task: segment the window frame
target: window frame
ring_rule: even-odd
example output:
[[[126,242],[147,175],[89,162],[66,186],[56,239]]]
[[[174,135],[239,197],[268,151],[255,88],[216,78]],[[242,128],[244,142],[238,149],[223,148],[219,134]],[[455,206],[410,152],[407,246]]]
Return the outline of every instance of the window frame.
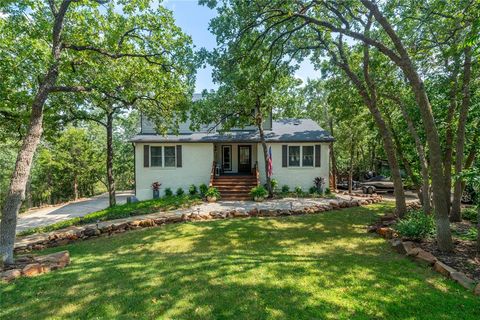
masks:
[[[166,169],[172,169],[177,168],[177,150],[176,145],[164,145],[158,146],[154,145],[150,145],[150,167],[152,168],[159,169],[157,168]],[[173,148],[174,152],[174,158],[173,165],[169,166],[166,166],[165,163],[166,163],[165,150],[166,146],[168,149],[168,147]],[[160,148],[161,152],[160,161],[160,165],[153,165],[153,155],[152,148]]]
[[[161,146],[150,146],[150,166],[153,168],[159,168],[163,167],[163,147]],[[160,149],[160,155],[154,155],[152,150],[153,148],[157,148]],[[160,165],[154,165],[154,161],[153,160],[155,156],[155,160],[156,159],[160,158]]]
[[[291,144],[287,145],[287,168],[315,168],[315,145],[313,144],[309,144],[305,145],[301,144],[294,144],[290,145]],[[300,152],[299,153],[299,164],[298,166],[294,165],[294,166],[290,165],[290,147],[299,147]],[[310,147],[313,149],[312,158],[312,165],[304,165],[303,162],[303,151],[304,147]]]

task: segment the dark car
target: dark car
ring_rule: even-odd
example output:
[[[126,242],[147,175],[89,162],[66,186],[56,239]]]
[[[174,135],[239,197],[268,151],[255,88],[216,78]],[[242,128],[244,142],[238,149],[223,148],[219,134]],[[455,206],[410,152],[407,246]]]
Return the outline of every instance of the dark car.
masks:
[[[336,186],[337,186],[337,189],[344,190],[348,190],[348,180],[345,180],[338,182]],[[359,188],[360,186],[360,182],[358,181],[353,180],[352,183],[352,189],[355,190]]]

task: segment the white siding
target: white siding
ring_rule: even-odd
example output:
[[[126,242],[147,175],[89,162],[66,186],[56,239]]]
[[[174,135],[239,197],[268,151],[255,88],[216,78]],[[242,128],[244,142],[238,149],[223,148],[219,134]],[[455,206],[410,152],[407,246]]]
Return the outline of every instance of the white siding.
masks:
[[[278,181],[278,187],[280,188],[284,185],[289,185],[291,192],[297,186],[301,186],[304,192],[314,185],[313,181],[315,177],[321,177],[325,178],[326,184],[325,188],[329,187],[329,144],[327,143],[267,143],[268,148],[270,145],[272,148],[273,176],[271,177]],[[282,145],[293,145],[297,146],[310,145],[314,145],[317,144],[321,144],[321,158],[320,167],[282,167]],[[265,164],[262,145],[258,143],[257,150],[261,183],[266,183]]]
[[[143,149],[145,144],[138,142],[135,147],[136,189],[136,195],[139,200],[151,199],[153,195],[151,187],[152,183],[157,181],[161,183],[160,193],[162,197],[166,188],[171,188],[174,193],[180,186],[187,194],[189,185],[194,184],[198,186],[203,183],[208,185],[209,181],[214,152],[213,151],[213,144],[209,143],[186,143],[182,144],[182,167],[167,168],[153,167],[144,167],[144,159]],[[172,144],[150,143],[149,146],[174,146],[180,144]]]

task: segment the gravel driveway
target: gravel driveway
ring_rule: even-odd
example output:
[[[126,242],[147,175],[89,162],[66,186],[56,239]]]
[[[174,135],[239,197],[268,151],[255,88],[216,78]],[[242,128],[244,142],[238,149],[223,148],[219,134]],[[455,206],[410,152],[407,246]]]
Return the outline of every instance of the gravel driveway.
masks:
[[[61,221],[70,219],[76,217],[81,217],[93,212],[107,208],[109,204],[108,197],[108,192],[94,197],[85,199],[84,199],[66,204],[35,209],[19,215],[17,225],[17,233],[24,230],[34,227],[49,225]],[[122,191],[116,193],[117,204],[125,204],[127,197],[132,196],[134,192],[128,191]]]

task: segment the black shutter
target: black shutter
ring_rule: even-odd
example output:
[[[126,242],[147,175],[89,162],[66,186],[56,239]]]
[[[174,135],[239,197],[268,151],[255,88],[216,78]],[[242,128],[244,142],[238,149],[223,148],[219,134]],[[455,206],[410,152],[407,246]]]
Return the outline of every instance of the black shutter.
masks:
[[[181,145],[177,145],[176,148],[176,155],[177,167],[182,167],[182,147]]]
[[[288,146],[286,145],[282,145],[282,167],[287,167],[288,165]]]
[[[321,165],[321,145],[315,145],[315,167],[320,167]]]
[[[150,161],[150,146],[148,145],[144,145],[144,167],[149,167]]]

